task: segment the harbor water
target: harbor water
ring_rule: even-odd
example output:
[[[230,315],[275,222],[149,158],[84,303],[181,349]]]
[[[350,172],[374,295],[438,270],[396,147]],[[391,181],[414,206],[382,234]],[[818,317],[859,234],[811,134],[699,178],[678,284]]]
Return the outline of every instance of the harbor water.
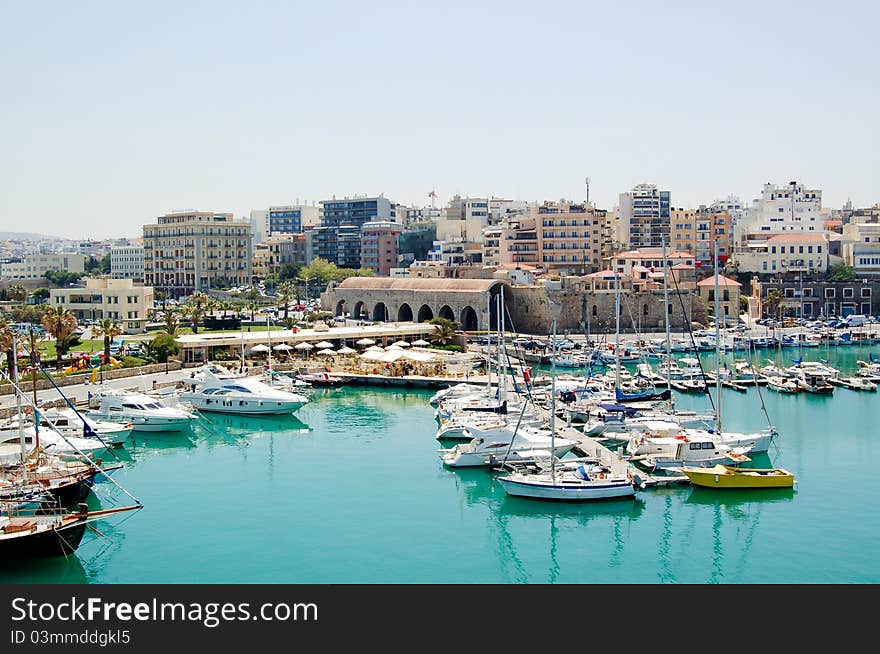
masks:
[[[880,583],[876,546],[880,525],[880,446],[880,394],[836,388],[832,396],[781,395],[767,389],[723,390],[724,429],[758,430],[768,426],[761,401],[780,434],[767,455],[753,456],[754,464],[786,467],[798,478],[796,490],[722,491],[681,485],[645,489],[632,499],[580,504],[564,504],[507,497],[488,469],[446,470],[439,461],[430,391],[352,387],[314,390],[313,401],[289,417],[254,417],[204,414],[189,433],[139,435],[118,453],[126,465],[114,477],[143,502],[144,508],[121,519],[96,523],[102,535],[89,534],[75,556],[32,561],[5,561],[0,568],[1,583],[616,583],[837,583]],[[812,360],[823,358],[852,375],[857,358],[868,358],[868,348],[842,347],[758,353],[758,365],[771,356],[788,363],[793,355]],[[706,396],[675,394],[678,408],[708,409]],[[104,481],[91,503],[98,505],[119,494]],[[742,353],[724,355],[730,363]],[[714,367],[711,353],[703,359]]]

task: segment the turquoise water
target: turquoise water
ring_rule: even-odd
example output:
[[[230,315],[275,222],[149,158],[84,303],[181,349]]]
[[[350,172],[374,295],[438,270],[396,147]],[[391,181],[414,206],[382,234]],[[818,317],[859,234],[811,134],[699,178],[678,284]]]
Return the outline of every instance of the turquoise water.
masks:
[[[836,388],[832,397],[762,393],[767,410],[781,434],[768,456],[754,461],[790,468],[798,479],[797,491],[719,491],[682,486],[641,491],[635,499],[592,504],[565,505],[507,497],[487,470],[449,471],[439,463],[433,411],[426,403],[432,392],[349,387],[316,391],[314,401],[289,418],[208,416],[190,434],[145,436],[123,451],[128,464],[114,477],[144,503],[144,510],[98,523],[104,538],[87,537],[74,558],[2,563],[0,582],[47,583],[609,583],[880,583],[876,545],[880,527],[877,430],[880,395]],[[725,428],[751,430],[767,426],[756,390],[744,394],[724,390],[723,404]],[[856,358],[867,358],[867,349],[847,348],[802,350],[805,359],[828,358],[852,372]],[[679,407],[706,408],[704,396],[676,395]],[[109,484],[102,482],[95,504],[108,505]]]

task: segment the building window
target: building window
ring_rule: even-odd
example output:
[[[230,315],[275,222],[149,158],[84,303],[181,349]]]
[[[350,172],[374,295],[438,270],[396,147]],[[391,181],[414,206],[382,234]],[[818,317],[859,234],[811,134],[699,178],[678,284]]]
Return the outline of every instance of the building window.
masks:
[[[854,296],[854,289],[852,288],[844,288],[843,291],[843,298],[853,298]]]
[[[824,291],[824,297],[827,298],[835,298],[836,296],[836,289],[834,288],[825,288]]]
[[[863,298],[867,298],[871,297],[871,288],[867,287],[862,287],[860,290],[860,296]]]

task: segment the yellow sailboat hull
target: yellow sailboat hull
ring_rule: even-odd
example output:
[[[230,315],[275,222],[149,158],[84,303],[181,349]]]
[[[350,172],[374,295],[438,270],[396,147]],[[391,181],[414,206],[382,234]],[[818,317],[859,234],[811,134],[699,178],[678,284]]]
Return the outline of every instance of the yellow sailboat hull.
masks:
[[[747,468],[719,465],[713,467],[697,468],[685,467],[681,469],[682,474],[686,475],[693,484],[698,486],[712,488],[751,489],[762,488],[792,488],[795,482],[794,475],[785,469],[777,468]]]

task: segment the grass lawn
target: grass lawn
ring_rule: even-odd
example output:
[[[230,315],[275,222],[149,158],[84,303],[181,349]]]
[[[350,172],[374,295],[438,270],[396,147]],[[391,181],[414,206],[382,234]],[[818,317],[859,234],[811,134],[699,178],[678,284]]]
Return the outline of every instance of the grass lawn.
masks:
[[[82,341],[79,345],[75,346],[71,349],[69,354],[73,352],[99,352],[103,351],[103,339],[87,339]],[[50,359],[55,359],[57,355],[54,338],[53,340],[38,342],[37,346],[43,358]]]

